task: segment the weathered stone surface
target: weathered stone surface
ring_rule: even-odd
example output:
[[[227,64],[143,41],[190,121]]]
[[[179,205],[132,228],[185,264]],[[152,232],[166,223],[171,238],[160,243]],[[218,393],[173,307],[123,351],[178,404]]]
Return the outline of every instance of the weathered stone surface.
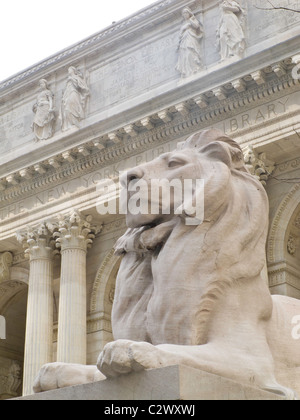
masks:
[[[117,379],[112,379],[85,385],[76,386],[29,396],[16,399],[20,401],[74,400],[93,400],[114,401],[131,400],[135,401],[150,400],[202,400],[281,400],[285,398],[267,392],[255,389],[221,377],[204,372],[182,366],[172,366],[166,368],[131,374]]]
[[[0,83],[0,255],[12,254],[12,266],[0,271],[0,312],[7,321],[7,340],[0,340],[0,382],[7,384],[12,380],[8,367],[17,361],[21,367],[24,363],[24,343],[29,264],[25,259],[22,247],[14,238],[15,232],[44,222],[59,214],[66,215],[74,207],[87,215],[92,214],[96,222],[105,225],[101,235],[97,235],[86,259],[87,323],[87,364],[96,365],[100,350],[113,339],[111,317],[116,278],[122,257],[113,256],[112,246],[125,232],[125,219],[118,215],[98,215],[96,205],[99,195],[97,184],[106,179],[117,179],[120,171],[126,171],[176,149],[178,143],[202,129],[213,127],[220,129],[236,141],[245,152],[250,145],[257,159],[250,158],[250,170],[264,182],[270,203],[270,225],[267,246],[267,254],[270,291],[300,299],[300,204],[300,158],[299,145],[300,121],[299,48],[300,42],[299,13],[259,10],[267,5],[265,0],[238,0],[225,3],[239,4],[244,13],[237,15],[246,36],[242,59],[234,57],[221,60],[216,30],[222,26],[222,13],[218,0],[162,0],[9,79]],[[178,49],[181,33],[192,34],[190,24],[201,25],[202,37],[199,41],[201,65],[192,66],[193,76],[184,78],[176,68],[180,54]],[[80,115],[65,115],[69,130],[63,131],[59,116],[64,98],[69,104],[74,102],[65,91],[68,83],[68,69],[74,66],[81,72],[84,92],[78,93],[84,101]],[[283,357],[300,344],[298,302],[282,300],[286,335],[281,335],[279,348]],[[53,320],[53,360],[57,360],[58,313],[61,261],[54,260]],[[300,386],[296,376],[288,373],[277,380],[294,389]],[[196,18],[183,22],[182,13],[187,6]],[[32,125],[38,120],[42,127],[38,134]],[[300,0],[293,0],[290,6],[300,9]],[[38,93],[38,84],[43,80],[43,92]],[[296,349],[294,361],[299,364],[299,353]],[[272,0],[274,6],[279,6],[283,0]],[[242,39],[240,30],[235,40]],[[40,336],[33,343],[38,347]],[[45,107],[38,109],[40,100]],[[275,331],[282,328],[274,323]],[[33,108],[40,112],[34,115]]]

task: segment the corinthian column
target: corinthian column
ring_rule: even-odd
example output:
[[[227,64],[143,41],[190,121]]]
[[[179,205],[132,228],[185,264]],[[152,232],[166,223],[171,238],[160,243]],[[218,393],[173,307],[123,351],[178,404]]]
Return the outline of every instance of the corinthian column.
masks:
[[[25,348],[24,370],[23,379],[23,395],[29,395],[33,393],[33,382],[39,370],[44,364],[52,362],[53,354],[53,270],[54,242],[45,224],[42,224],[36,228],[21,232],[18,232],[17,237],[27,250],[25,252],[30,260],[30,269],[27,310]]]
[[[96,229],[91,225],[92,218],[81,215],[78,211],[74,210],[70,216],[61,218],[59,224],[58,232],[53,233],[57,238],[57,247],[61,247],[61,272],[59,306],[58,331],[57,358],[57,362],[86,364],[86,339],[87,332],[86,325],[87,321],[86,316],[87,309],[86,296],[86,262],[87,250],[91,245],[95,236]]]

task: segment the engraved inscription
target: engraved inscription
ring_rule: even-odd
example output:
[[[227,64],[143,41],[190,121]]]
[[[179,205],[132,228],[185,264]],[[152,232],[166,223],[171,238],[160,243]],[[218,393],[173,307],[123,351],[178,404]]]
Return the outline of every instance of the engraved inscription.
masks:
[[[177,40],[176,34],[159,40],[130,53],[126,56],[106,64],[98,70],[91,73],[91,83],[98,92],[105,104],[107,106],[121,100],[127,99],[131,96],[143,91],[148,88],[164,82],[172,77],[177,77],[177,73],[175,72]],[[99,102],[93,105],[99,107]]]
[[[18,202],[2,208],[0,208],[0,221],[2,221],[27,212],[33,209],[37,209],[53,202],[59,202],[59,200],[64,200],[79,191],[94,187],[102,180],[107,179],[116,179],[119,175],[120,172],[127,170],[140,164],[140,163],[149,162],[164,153],[170,152],[176,148],[177,140],[143,153],[98,171],[83,176],[54,188],[45,191]]]
[[[281,0],[273,0],[271,4],[263,0],[253,0],[253,7],[249,8],[249,12],[252,16],[253,25],[251,30],[251,34],[262,39],[263,39],[264,35],[269,36],[274,36],[274,33],[278,33],[279,28],[285,31],[291,26],[300,22],[300,14],[294,12],[273,10],[272,11],[272,4],[274,7],[279,7],[283,6],[291,9],[300,10],[300,0],[285,0],[284,2]],[[271,9],[271,10],[258,10],[257,8],[263,9],[267,8]]]
[[[0,221],[2,221],[52,203],[71,198],[71,196],[81,190],[86,190],[95,186],[102,180],[107,179],[114,179],[118,177],[120,172],[124,171],[144,163],[149,162],[164,153],[170,152],[177,148],[178,138],[168,143],[142,153],[109,166],[60,185],[56,187],[27,198],[18,202],[5,207],[0,208]],[[266,104],[243,113],[214,125],[214,127],[219,128],[227,133],[232,135],[270,121],[275,120],[286,113],[291,111],[299,105],[299,93],[289,95],[271,103]]]
[[[233,118],[225,121],[214,126],[216,126],[222,130],[227,134],[231,135],[241,130],[248,129],[259,124],[264,123],[281,115],[286,113],[289,105],[291,101],[289,97],[285,97],[273,103],[267,104],[249,111],[243,114],[240,114]]]

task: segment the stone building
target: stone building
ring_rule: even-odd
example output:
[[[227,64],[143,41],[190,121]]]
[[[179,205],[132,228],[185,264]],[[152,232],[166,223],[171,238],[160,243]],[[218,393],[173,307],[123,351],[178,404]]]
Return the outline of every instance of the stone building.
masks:
[[[283,11],[259,10],[266,5],[262,0],[219,1],[215,0],[162,0],[7,80],[0,84],[0,316],[5,318],[6,330],[5,340],[0,330],[0,399],[31,393],[33,378],[43,363],[54,361],[94,364],[103,346],[112,339],[110,315],[114,296],[114,285],[120,262],[113,252],[114,243],[126,230],[124,215],[98,214],[99,196],[103,201],[113,199],[103,187],[102,179],[117,180],[120,172],[175,149],[177,144],[193,133],[209,127],[221,128],[242,146],[249,169],[264,183],[270,202],[270,229],[267,247],[270,292],[300,299],[300,96],[299,76],[300,72],[300,14]],[[300,2],[295,0],[291,6],[300,9]]]

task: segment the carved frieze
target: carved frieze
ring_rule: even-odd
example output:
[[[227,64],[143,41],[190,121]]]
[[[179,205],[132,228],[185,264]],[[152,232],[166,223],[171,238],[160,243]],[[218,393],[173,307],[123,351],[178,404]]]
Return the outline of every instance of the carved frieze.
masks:
[[[85,179],[95,176],[98,180],[114,177],[116,171],[123,170],[122,163],[134,155],[141,154],[156,146],[162,148],[161,154],[167,151],[163,145],[174,138],[188,135],[200,127],[216,126],[235,138],[254,132],[256,126],[280,121],[288,117],[292,111],[292,104],[298,104],[298,81],[292,79],[288,71],[282,78],[268,76],[265,84],[260,86],[254,85],[252,76],[232,79],[232,90],[228,90],[229,83],[223,86],[226,99],[220,100],[214,94],[209,92],[198,94],[186,101],[160,111],[143,119],[144,125],[141,124],[141,119],[131,124],[128,133],[122,128],[112,132],[117,134],[118,141],[110,142],[106,134],[99,137],[91,138],[81,147],[76,147],[23,169],[0,180],[0,222],[23,214],[32,209],[38,210],[41,206],[52,206],[51,202],[64,199],[66,195],[74,197],[80,193],[80,188],[92,188],[96,184],[86,183]],[[238,92],[235,88],[243,90]],[[283,97],[285,93],[290,96]],[[237,109],[241,112],[238,116]]]
[[[245,84],[245,91],[237,93],[238,97],[232,94],[224,101],[211,103],[209,95],[204,94],[197,96],[186,105],[183,103],[155,114],[151,120],[155,121],[159,118],[162,123],[149,131],[146,126],[145,131],[137,130],[134,124],[125,127],[123,131],[118,129],[118,137],[121,136],[121,141],[107,147],[103,136],[86,144],[83,150],[77,151],[73,149],[65,152],[43,162],[28,167],[27,177],[21,177],[17,173],[0,180],[0,202],[7,202],[14,201],[24,193],[37,192],[40,188],[44,189],[66,178],[66,171],[71,177],[76,175],[77,170],[87,172],[92,164],[102,165],[107,162],[112,163],[125,158],[125,154],[130,154],[152,143],[165,141],[169,137],[180,134],[187,135],[199,125],[204,126],[211,124],[215,125],[236,110],[237,106],[245,111],[244,113],[229,120],[226,127],[223,123],[218,127],[230,135],[239,134],[241,130],[252,130],[253,125],[272,119],[287,111],[286,100],[278,100],[278,105],[273,103],[266,106],[266,110],[259,108],[255,114],[251,111],[251,116],[247,109],[252,108],[254,102],[267,102],[271,97],[276,98],[282,96],[282,90],[292,88],[298,85],[298,81],[290,80],[289,76],[285,75],[283,80],[272,80],[267,83],[256,92],[255,88],[248,89],[245,79],[240,79],[240,84]],[[71,168],[64,168],[62,163],[70,163]],[[130,136],[130,142],[124,143]],[[238,89],[237,83],[233,82]],[[183,116],[184,111],[187,115]],[[42,177],[37,178],[38,174]]]

